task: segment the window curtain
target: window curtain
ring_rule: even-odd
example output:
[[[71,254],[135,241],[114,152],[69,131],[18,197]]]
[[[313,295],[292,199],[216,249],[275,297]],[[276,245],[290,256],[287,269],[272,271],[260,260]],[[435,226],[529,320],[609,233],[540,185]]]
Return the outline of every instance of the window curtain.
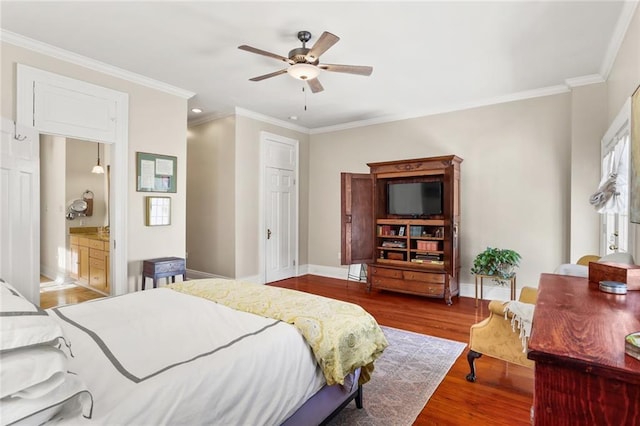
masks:
[[[608,213],[621,214],[626,214],[628,210],[629,188],[628,180],[629,176],[629,135],[627,134],[619,139],[611,151],[605,155],[602,161],[602,176],[598,190],[590,197],[590,202],[598,212],[604,214]]]

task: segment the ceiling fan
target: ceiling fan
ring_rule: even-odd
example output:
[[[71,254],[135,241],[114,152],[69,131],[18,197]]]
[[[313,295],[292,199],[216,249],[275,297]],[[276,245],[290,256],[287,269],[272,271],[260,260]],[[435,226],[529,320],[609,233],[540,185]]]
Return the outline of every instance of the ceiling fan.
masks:
[[[299,31],[297,37],[302,43],[302,47],[291,50],[287,57],[282,56],[246,45],[242,45],[238,47],[239,49],[269,57],[288,63],[290,67],[277,71],[249,79],[252,81],[259,81],[287,73],[293,77],[307,82],[312,92],[315,93],[325,90],[317,78],[321,70],[369,76],[374,69],[370,66],[343,65],[335,64],[319,64],[320,56],[341,39],[337,36],[325,31],[310,49],[306,47],[306,43],[311,39],[311,33],[308,31]]]

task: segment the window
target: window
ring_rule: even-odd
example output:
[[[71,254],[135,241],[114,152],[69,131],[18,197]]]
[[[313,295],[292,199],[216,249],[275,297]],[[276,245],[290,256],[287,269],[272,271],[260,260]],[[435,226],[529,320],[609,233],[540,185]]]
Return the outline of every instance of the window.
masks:
[[[597,192],[592,196],[591,201],[602,216],[601,229],[602,233],[600,254],[604,255],[616,252],[631,252],[633,248],[632,234],[630,234],[629,199],[630,155],[630,103],[626,102],[622,109],[605,135],[602,140],[602,163],[601,174],[602,178]],[[597,199],[598,203],[593,202]]]

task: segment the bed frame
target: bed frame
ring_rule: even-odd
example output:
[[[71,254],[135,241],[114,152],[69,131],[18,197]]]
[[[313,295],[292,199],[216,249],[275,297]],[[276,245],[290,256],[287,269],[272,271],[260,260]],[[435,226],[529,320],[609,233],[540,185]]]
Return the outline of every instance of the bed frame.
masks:
[[[360,410],[363,406],[363,385],[354,386],[359,380],[360,368],[356,372],[349,376],[349,381],[354,384],[351,390],[342,385],[325,386],[307,401],[290,417],[281,426],[291,426],[326,425],[333,418],[353,400],[355,400],[356,406]]]

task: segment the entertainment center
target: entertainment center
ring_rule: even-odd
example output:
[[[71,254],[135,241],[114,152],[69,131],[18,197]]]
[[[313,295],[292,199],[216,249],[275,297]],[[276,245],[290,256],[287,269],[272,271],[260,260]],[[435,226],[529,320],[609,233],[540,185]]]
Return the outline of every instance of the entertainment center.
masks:
[[[459,295],[459,228],[460,214],[459,199],[460,165],[462,159],[454,155],[375,163],[368,163],[370,174],[341,173],[342,193],[341,214],[342,230],[342,264],[368,263],[368,288],[401,292],[444,299],[448,305],[452,303],[452,296]]]

